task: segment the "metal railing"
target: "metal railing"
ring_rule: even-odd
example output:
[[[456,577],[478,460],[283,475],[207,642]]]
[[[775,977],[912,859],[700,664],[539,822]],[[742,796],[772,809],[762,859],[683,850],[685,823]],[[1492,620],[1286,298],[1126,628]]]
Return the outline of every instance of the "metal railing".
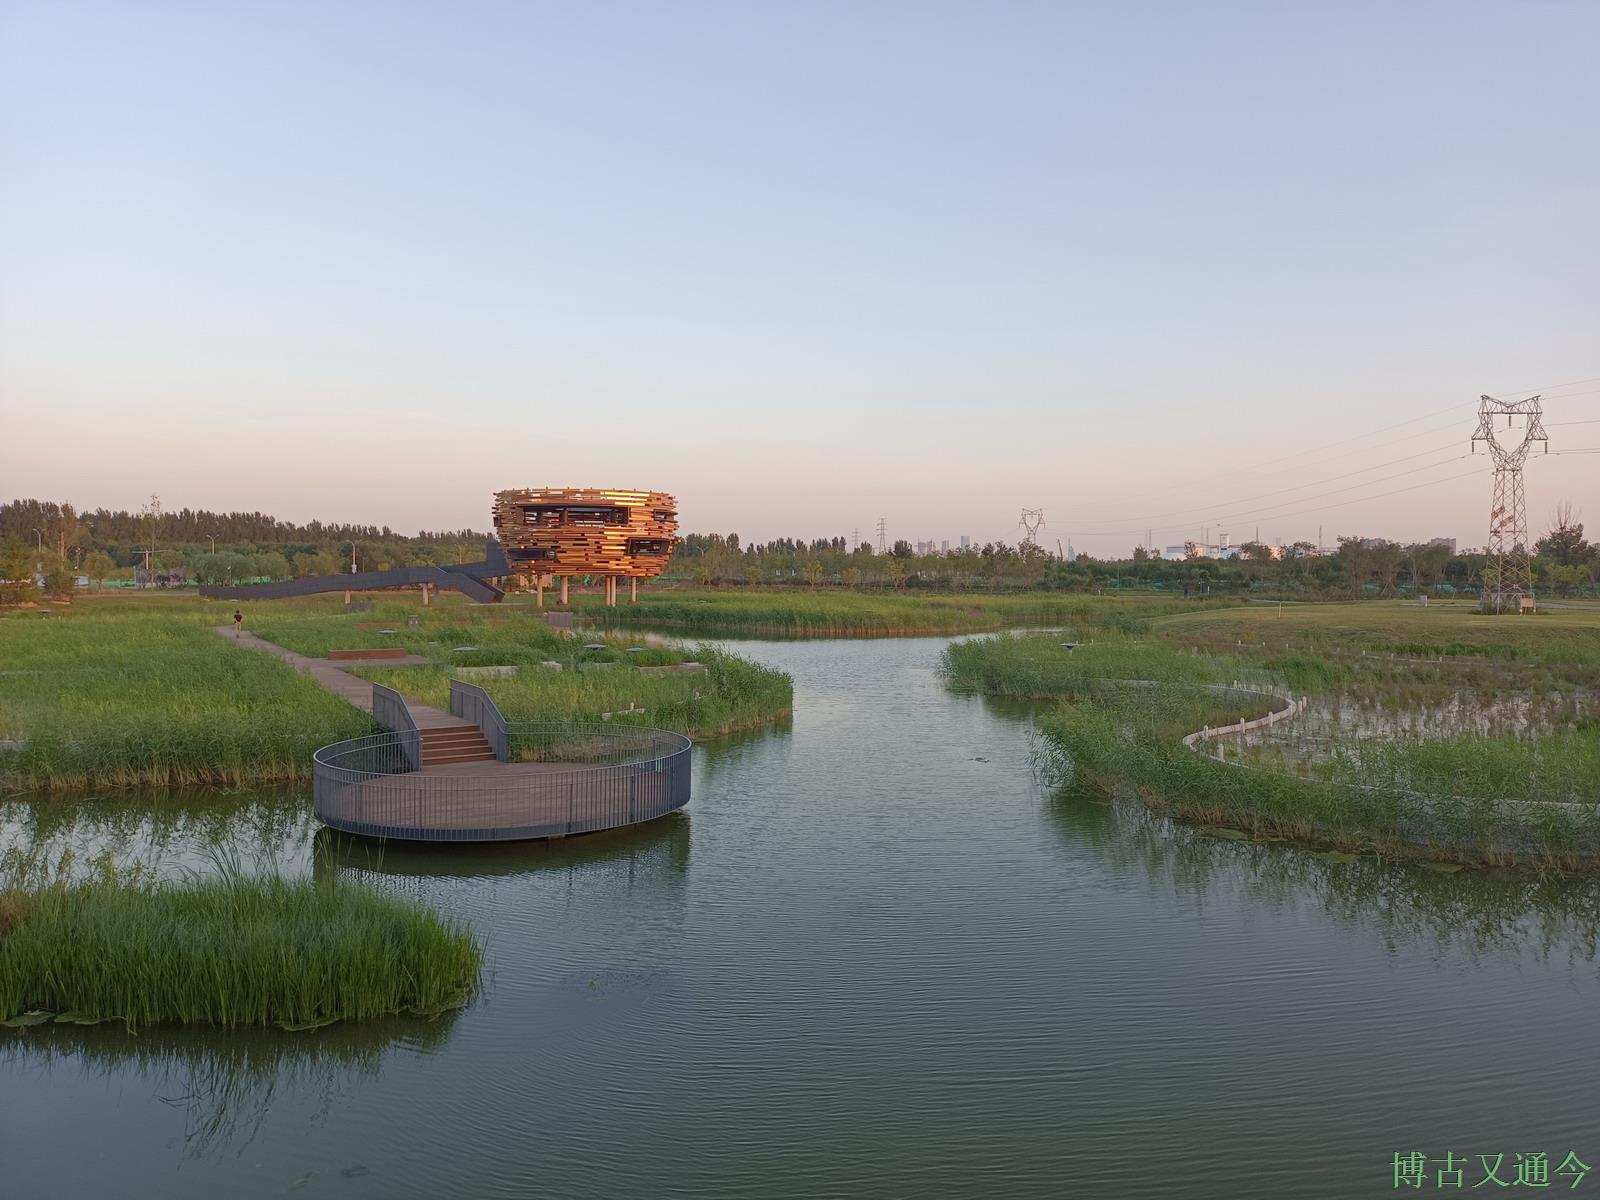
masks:
[[[420,734],[404,697],[393,689],[374,683],[372,687],[372,714],[378,725],[397,738],[396,747],[401,760],[408,764],[403,770],[416,771],[421,769],[421,743]]]
[[[683,807],[690,799],[692,743],[680,734],[625,725],[507,724],[508,762],[432,767],[421,771],[410,768],[401,733],[378,734],[325,746],[314,755],[315,814],[327,825],[354,834],[422,841],[498,841],[558,837],[641,823]]]
[[[450,683],[450,710],[452,715],[470,722],[479,728],[498,761],[508,762],[509,744],[508,725],[502,713],[483,687],[452,679]]]

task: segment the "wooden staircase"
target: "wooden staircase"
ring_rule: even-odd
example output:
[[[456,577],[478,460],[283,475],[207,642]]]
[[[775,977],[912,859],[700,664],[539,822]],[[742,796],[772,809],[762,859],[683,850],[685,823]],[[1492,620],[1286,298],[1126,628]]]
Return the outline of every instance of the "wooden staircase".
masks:
[[[482,761],[492,761],[496,758],[481,730],[476,725],[463,725],[423,728],[419,730],[422,767]]]

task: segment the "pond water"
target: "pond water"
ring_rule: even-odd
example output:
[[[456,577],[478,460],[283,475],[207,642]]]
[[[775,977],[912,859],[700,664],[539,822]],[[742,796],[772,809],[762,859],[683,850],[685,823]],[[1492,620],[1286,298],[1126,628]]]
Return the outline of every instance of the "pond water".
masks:
[[[1217,838],[1132,808],[1044,790],[1030,773],[1027,711],[947,694],[935,673],[943,639],[729,644],[795,675],[793,728],[698,751],[691,807],[637,831],[482,852],[382,850],[317,831],[302,794],[7,806],[0,840],[36,839],[201,871],[218,852],[295,871],[342,872],[419,897],[471,921],[486,938],[492,963],[481,998],[453,1017],[291,1035],[48,1027],[0,1037],[0,1195],[7,1197],[979,1196],[1249,1197],[1391,1195],[1395,1152],[1470,1155],[1466,1187],[1479,1177],[1477,1158],[1542,1152],[1553,1170],[1569,1151],[1600,1168],[1592,1051],[1600,1035],[1599,898],[1590,881],[1429,871]]]

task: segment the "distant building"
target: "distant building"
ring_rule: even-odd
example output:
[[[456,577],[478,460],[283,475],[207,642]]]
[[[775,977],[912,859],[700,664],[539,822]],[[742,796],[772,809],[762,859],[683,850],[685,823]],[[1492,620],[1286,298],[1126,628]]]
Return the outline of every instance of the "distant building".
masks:
[[[959,542],[960,549],[964,551],[969,549],[971,544],[969,535],[960,535]]]
[[[1437,537],[1429,540],[1427,544],[1430,548],[1437,547],[1446,549],[1453,556],[1457,553],[1457,542],[1455,538],[1451,537]]]
[[[944,555],[948,555],[950,551],[950,543],[948,539],[941,540],[941,544],[940,552]]]

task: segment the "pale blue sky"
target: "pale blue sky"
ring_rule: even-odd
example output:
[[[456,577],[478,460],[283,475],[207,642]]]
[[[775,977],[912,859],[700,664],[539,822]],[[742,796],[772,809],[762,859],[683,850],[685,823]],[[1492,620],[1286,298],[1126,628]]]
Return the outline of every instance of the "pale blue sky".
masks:
[[[1466,441],[1477,394],[1600,378],[1600,4],[569,4],[10,4],[0,10],[0,492],[131,507],[156,490],[166,503],[430,527],[486,524],[490,490],[531,483],[619,484],[677,491],[688,528],[821,537],[888,520],[892,537],[1009,536],[1021,506],[1044,506],[1050,533],[1094,550],[1126,550],[1149,523],[1159,544],[1205,524],[1288,539],[1342,531],[1483,541],[1488,475],[1432,484],[1486,462],[1445,463]],[[1600,523],[1600,454],[1536,460],[1527,478],[1534,524],[1567,497]],[[1600,418],[1600,380],[1554,389],[1548,421]],[[1458,403],[1461,411],[1279,463],[1271,461]],[[1556,448],[1600,445],[1600,421],[1551,429]]]

